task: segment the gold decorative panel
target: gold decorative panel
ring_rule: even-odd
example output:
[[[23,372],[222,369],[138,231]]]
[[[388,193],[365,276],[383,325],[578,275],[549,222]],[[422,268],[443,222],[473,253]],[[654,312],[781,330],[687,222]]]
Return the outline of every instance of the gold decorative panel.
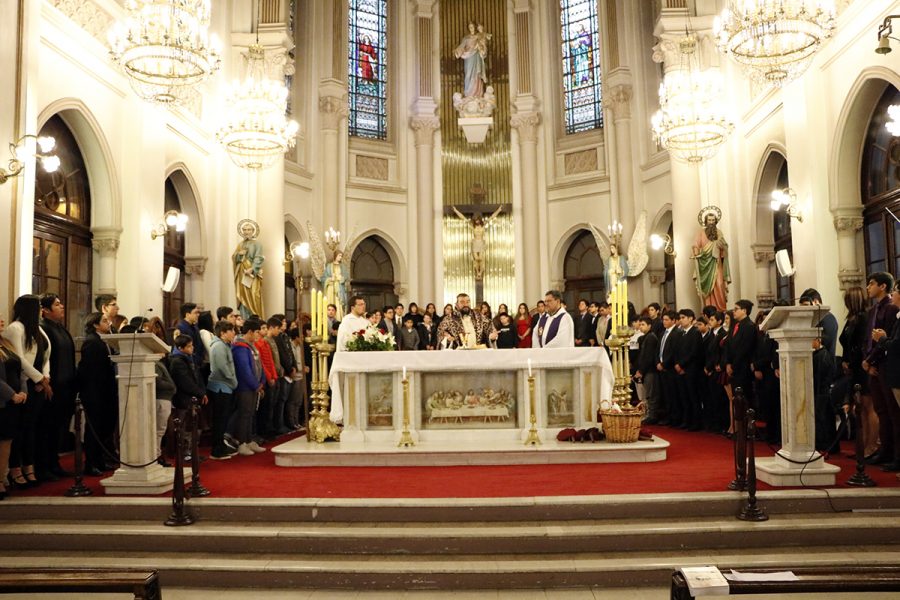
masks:
[[[485,204],[511,204],[511,172],[509,91],[506,0],[454,0],[440,3],[441,106],[440,111],[442,150],[443,205],[461,205],[469,203],[469,189],[478,182],[486,189]],[[492,36],[485,61],[488,82],[494,89],[497,105],[493,115],[494,123],[483,145],[470,145],[458,125],[452,97],[455,92],[463,92],[463,61],[455,58],[453,52],[467,32],[470,20],[481,23]]]
[[[514,262],[515,252],[515,240],[514,221],[510,215],[502,213],[495,218],[485,232],[485,267],[483,300],[489,303],[495,312],[499,303],[505,303],[513,310],[512,306],[517,305]],[[445,216],[443,222],[444,276],[444,303],[455,303],[457,294],[466,292],[475,303],[475,276],[471,257],[472,239],[472,225],[454,216]]]

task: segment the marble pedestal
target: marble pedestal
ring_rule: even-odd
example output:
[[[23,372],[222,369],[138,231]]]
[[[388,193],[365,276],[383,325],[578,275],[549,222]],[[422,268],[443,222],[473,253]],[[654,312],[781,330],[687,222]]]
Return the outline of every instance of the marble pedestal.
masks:
[[[155,363],[169,351],[168,346],[153,334],[118,334],[101,336],[107,343],[118,348],[119,354],[111,357],[118,370],[120,457],[122,465],[111,477],[101,480],[107,494],[148,495],[165,493],[173,488],[174,469],[162,467],[154,461],[157,457],[156,438],[156,422]],[[130,467],[126,465],[147,465]]]
[[[756,459],[757,478],[773,486],[834,486],[839,467],[825,463],[824,459],[815,449],[814,393],[812,343],[822,333],[815,326],[828,311],[828,307],[818,306],[799,306],[795,307],[775,307],[761,326],[778,345],[780,377],[782,447],[775,457]]]

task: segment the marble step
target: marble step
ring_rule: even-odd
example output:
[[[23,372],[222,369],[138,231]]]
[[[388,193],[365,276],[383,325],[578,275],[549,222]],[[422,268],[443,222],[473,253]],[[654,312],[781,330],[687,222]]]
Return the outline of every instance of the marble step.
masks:
[[[188,506],[202,521],[255,522],[328,522],[345,523],[365,521],[392,522],[454,522],[603,520],[627,515],[633,518],[655,518],[732,517],[745,503],[745,493],[724,492],[552,497],[499,498],[373,499],[311,498],[226,498],[208,497],[188,501]],[[9,521],[50,519],[80,521],[125,520],[156,521],[167,516],[171,505],[170,499],[163,497],[118,498],[101,496],[84,498],[12,496],[0,504],[0,522]],[[900,512],[900,488],[831,489],[828,497],[821,489],[760,491],[759,502],[772,514],[825,513],[848,510],[894,510]]]
[[[138,550],[148,552],[187,551],[230,554],[243,552],[278,553],[326,553],[354,555],[439,555],[519,553],[633,552],[655,550],[753,548],[847,544],[900,544],[900,521],[895,515],[843,513],[839,514],[775,515],[767,522],[749,523],[732,518],[682,519],[618,519],[613,521],[477,522],[462,524],[410,523],[264,523],[199,521],[190,527],[174,528],[163,526],[160,520],[142,524],[132,521],[80,522],[58,521],[24,521],[0,523],[0,546],[40,551],[69,550]]]
[[[831,566],[837,571],[848,565],[895,565],[900,563],[900,550],[895,546],[844,546],[752,549],[724,552],[697,551],[588,553],[533,555],[503,554],[493,556],[463,555],[454,558],[426,556],[367,557],[321,554],[275,554],[255,553],[220,555],[184,552],[54,552],[46,554],[10,549],[0,552],[0,563],[9,568],[25,567],[48,568],[52,567],[153,568],[160,569],[162,586],[237,588],[276,588],[384,590],[445,589],[484,589],[559,588],[589,586],[614,587],[666,586],[673,570],[683,566],[715,564],[724,569],[793,568],[812,566]]]

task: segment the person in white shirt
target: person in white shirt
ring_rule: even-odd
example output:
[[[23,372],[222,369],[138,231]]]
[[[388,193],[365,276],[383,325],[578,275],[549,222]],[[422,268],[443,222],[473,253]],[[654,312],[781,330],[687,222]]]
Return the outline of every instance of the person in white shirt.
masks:
[[[556,290],[550,290],[545,294],[546,313],[540,317],[533,333],[532,348],[538,348],[574,347],[574,323],[572,317],[563,309],[561,293]]]
[[[348,303],[350,311],[341,322],[337,331],[336,344],[336,351],[346,351],[347,343],[352,339],[353,335],[361,330],[365,330],[370,325],[370,321],[366,317],[366,300],[361,296],[357,295],[350,298]]]

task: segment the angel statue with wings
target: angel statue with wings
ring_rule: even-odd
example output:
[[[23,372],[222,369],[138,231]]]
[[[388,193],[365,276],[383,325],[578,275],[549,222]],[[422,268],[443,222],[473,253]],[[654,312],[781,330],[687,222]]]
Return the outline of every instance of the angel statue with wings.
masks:
[[[339,322],[344,316],[347,303],[347,289],[349,277],[349,267],[343,264],[343,259],[346,247],[340,247],[339,237],[328,240],[331,260],[327,262],[326,249],[314,227],[307,221],[307,227],[310,243],[310,263],[314,274],[321,284],[323,295],[327,304],[333,304],[337,307],[336,318]],[[338,237],[340,232],[336,232]]]
[[[589,224],[604,265],[604,284],[607,291],[612,290],[614,286],[630,277],[637,277],[645,268],[649,260],[647,249],[646,218],[646,212],[642,212],[639,218],[629,245],[627,257],[619,254],[620,233],[614,233],[610,236],[604,236],[596,226]]]
[[[453,205],[452,209],[458,218],[468,223],[472,226],[472,241],[471,254],[473,262],[473,267],[476,281],[483,280],[485,267],[485,257],[484,259],[485,245],[484,238],[485,230],[491,226],[496,218],[502,210],[502,206],[498,207],[487,219],[483,219],[480,213],[477,213],[471,220],[462,213]]]

